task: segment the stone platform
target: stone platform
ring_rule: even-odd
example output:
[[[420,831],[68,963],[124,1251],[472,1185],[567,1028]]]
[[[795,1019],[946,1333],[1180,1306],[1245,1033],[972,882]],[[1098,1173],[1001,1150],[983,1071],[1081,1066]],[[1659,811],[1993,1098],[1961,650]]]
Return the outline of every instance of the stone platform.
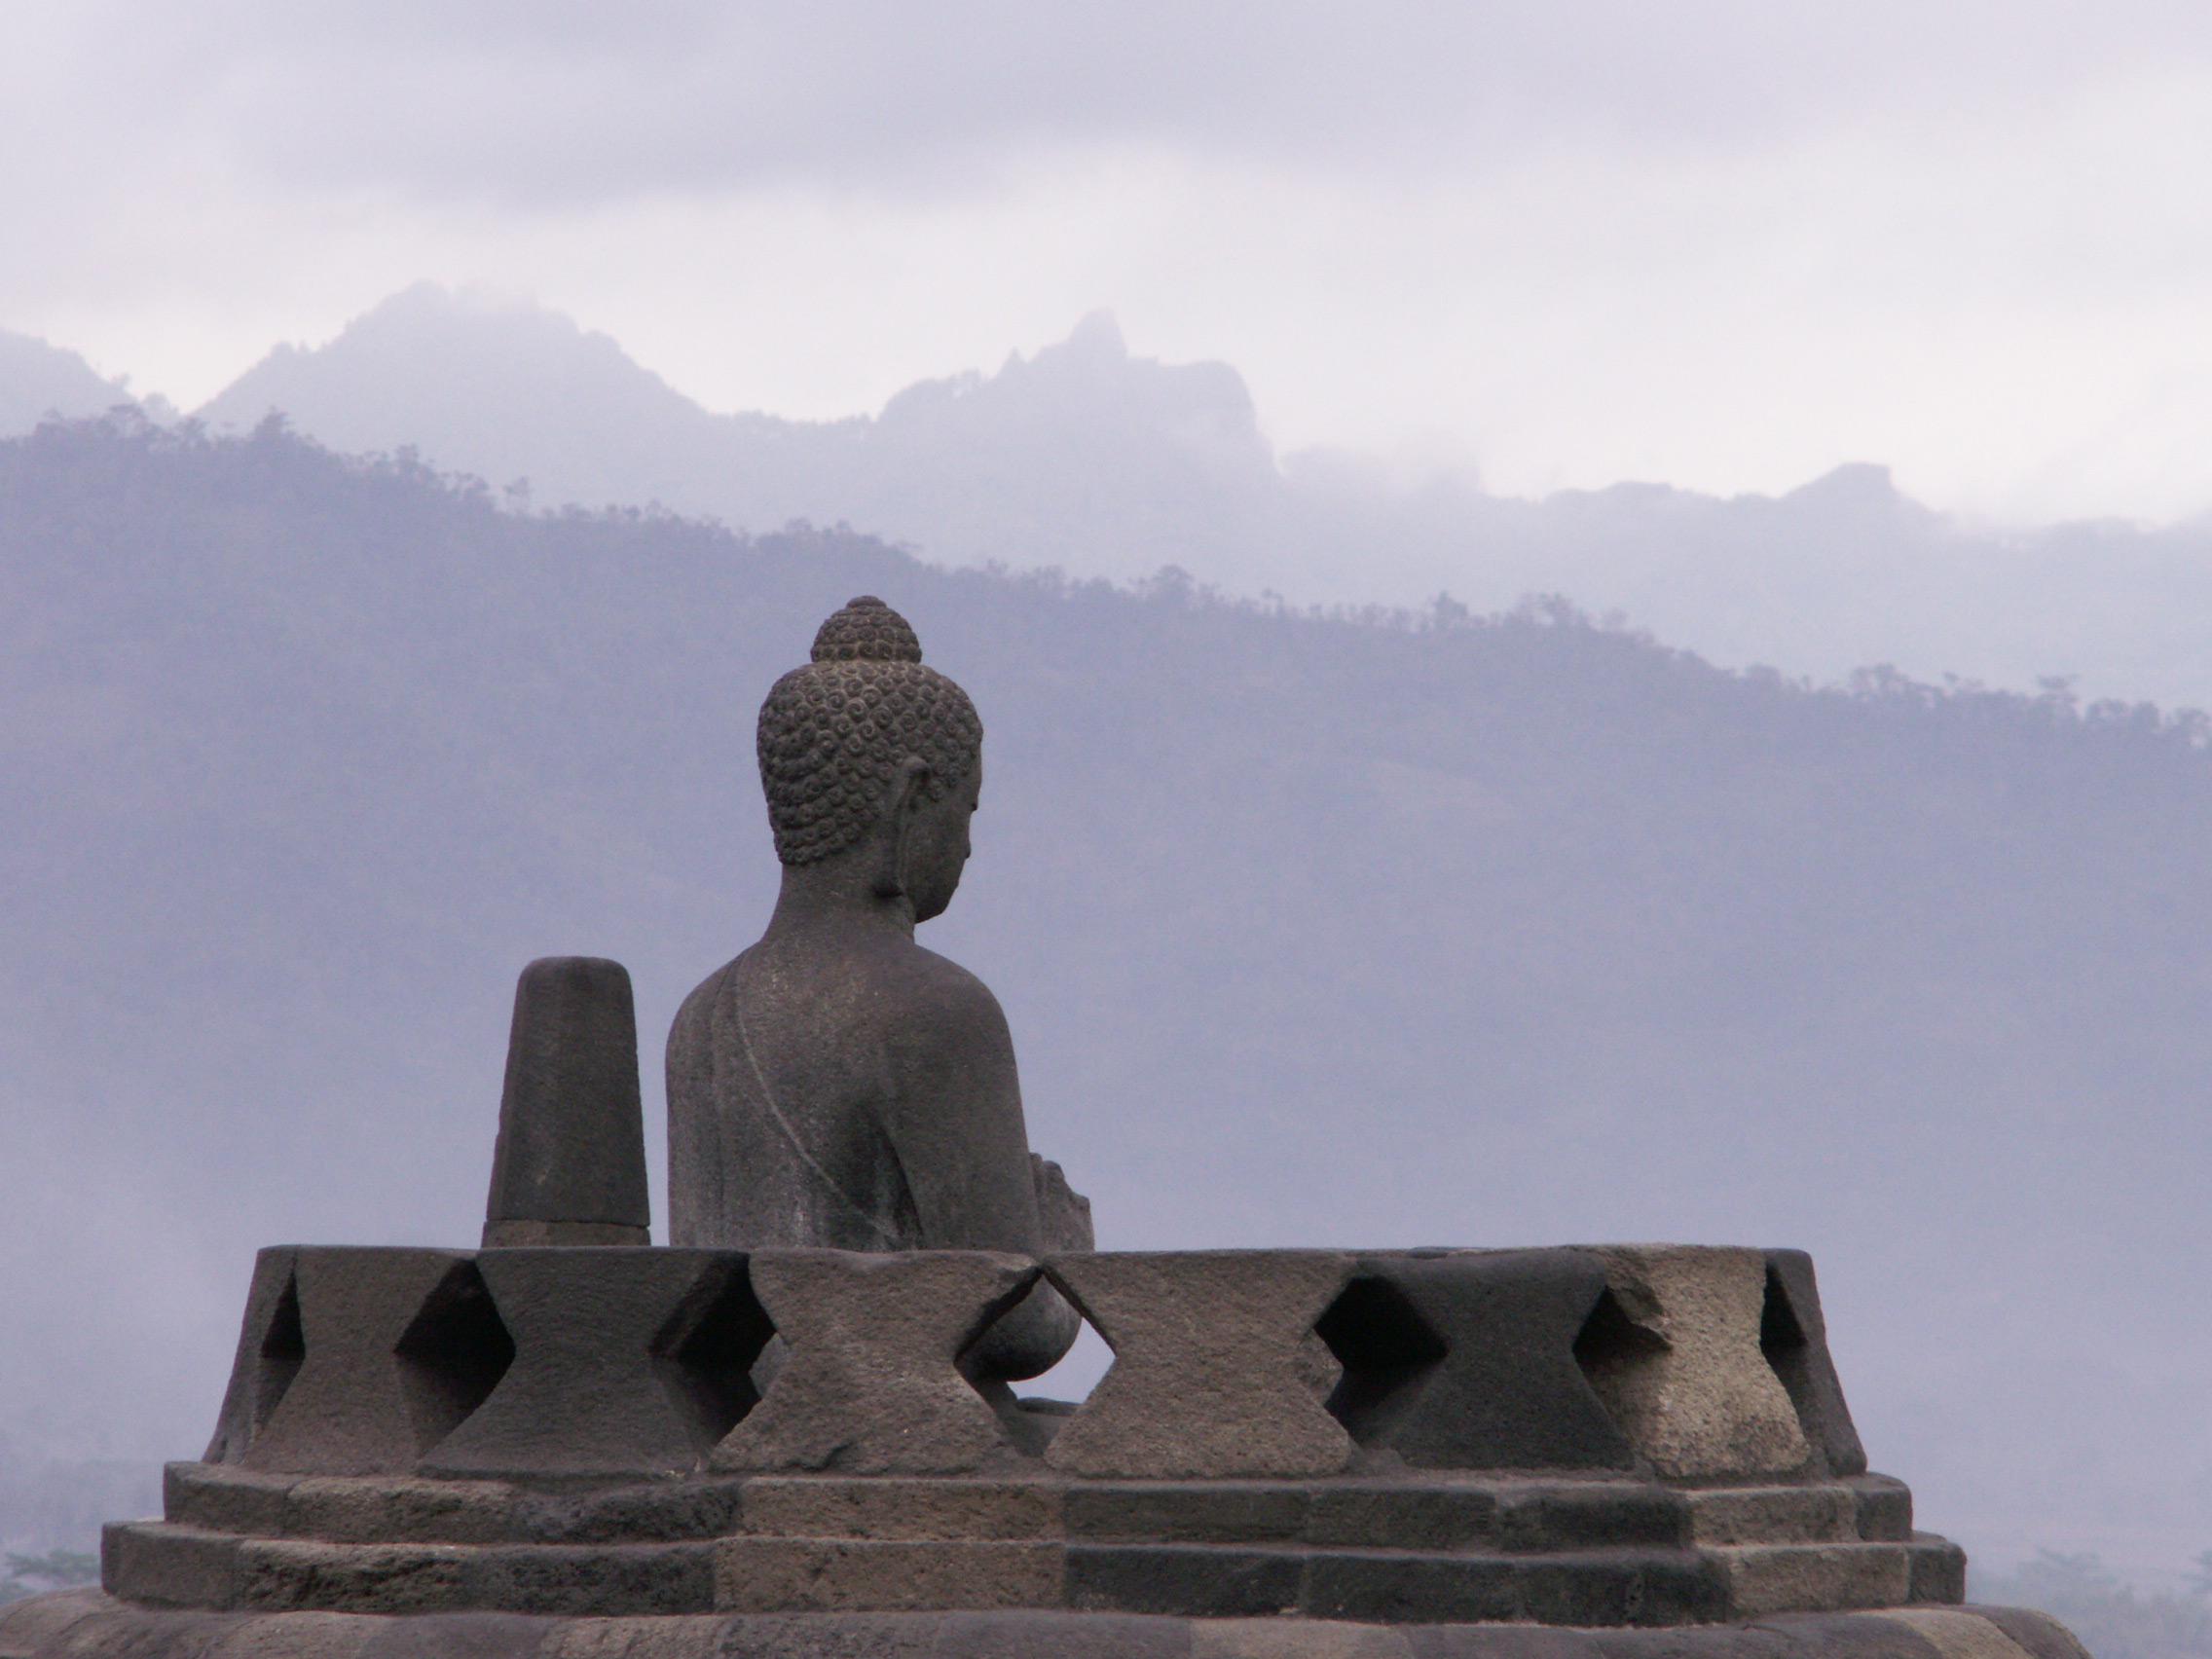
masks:
[[[1382,1655],[1895,1654],[1903,1659],[2079,1659],[2056,1627],[2023,1614],[1962,1615],[1964,1554],[1914,1527],[1905,1486],[1868,1470],[1829,1357],[1810,1261],[1798,1252],[1672,1245],[1513,1251],[1254,1251],[1018,1257],[974,1252],[731,1252],[642,1248],[272,1249],[260,1257],[219,1425],[203,1460],[169,1466],[163,1519],[111,1525],[103,1544],[103,1599],[42,1597],[0,1624],[0,1653],[288,1653],[956,1655]],[[1059,1407],[968,1381],[959,1358],[1045,1276],[1107,1338],[1117,1359],[1086,1402]]]
[[[1646,1479],[1387,1475],[1303,1481],[1177,1482],[808,1475],[704,1478],[582,1493],[534,1491],[505,1483],[273,1475],[182,1463],[167,1470],[166,1521],[118,1525],[106,1539],[106,1586],[141,1604],[226,1610],[316,1610],[417,1615],[477,1609],[541,1615],[1046,1608],[1214,1618],[1280,1615],[1398,1623],[1526,1621],[1571,1626],[1674,1625],[1736,1620],[1785,1610],[1828,1610],[1959,1602],[1964,1555],[1946,1540],[1911,1531],[1909,1492],[1881,1475],[1789,1485],[1679,1490]]]
[[[1199,1620],[1159,1616],[1060,1612],[834,1613],[550,1618],[486,1612],[404,1617],[318,1612],[239,1613],[150,1611],[88,1589],[56,1592],[0,1608],[0,1659],[57,1659],[97,1654],[141,1659],[2088,1659],[2063,1626],[2032,1610],[1987,1607],[1922,1608],[1838,1614],[1787,1614],[1744,1624],[1667,1630],[1580,1630],[1519,1624],[1394,1626],[1281,1618]]]

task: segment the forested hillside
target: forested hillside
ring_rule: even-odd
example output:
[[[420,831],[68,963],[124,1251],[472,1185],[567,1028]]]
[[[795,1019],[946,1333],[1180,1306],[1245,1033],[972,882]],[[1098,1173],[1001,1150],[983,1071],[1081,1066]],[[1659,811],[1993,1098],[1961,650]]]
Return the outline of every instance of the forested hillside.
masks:
[[[930,661],[967,685],[986,720],[986,782],[967,885],[924,940],[981,973],[1009,1008],[1035,1141],[1093,1196],[1103,1244],[1537,1242],[1643,1237],[1806,1245],[1820,1262],[1837,1354],[1874,1462],[1914,1482],[1925,1524],[2003,1556],[2038,1543],[2160,1566],[2212,1544],[2211,1340],[2189,1314],[2212,1230],[2202,1199],[2212,1091],[2212,764],[2200,717],[1926,686],[1877,673],[1836,690],[1732,673],[1542,601],[1506,614],[1317,615],[1215,598],[1169,574],[1133,588],[930,567],[859,535],[804,531],[756,537],[645,513],[520,515],[410,462],[346,461],[272,426],[223,441],[112,422],[51,426],[0,446],[1,1054],[8,1071],[0,1423],[18,1457],[191,1455],[211,1420],[252,1247],[283,1239],[469,1243],[480,1219],[514,973],[533,955],[588,951],[631,966],[649,1055],[685,989],[757,934],[775,880],[750,753],[757,700],[836,604],[874,591],[914,620]]]

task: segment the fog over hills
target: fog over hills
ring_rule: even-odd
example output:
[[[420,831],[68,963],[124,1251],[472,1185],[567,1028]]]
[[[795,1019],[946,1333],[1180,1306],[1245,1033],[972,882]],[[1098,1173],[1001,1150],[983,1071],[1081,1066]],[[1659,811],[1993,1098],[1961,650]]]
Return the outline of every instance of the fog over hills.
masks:
[[[0,434],[27,431],[47,417],[82,417],[101,414],[113,407],[131,401],[126,385],[101,378],[80,354],[20,334],[0,330]]]
[[[217,426],[245,430],[276,409],[317,439],[350,453],[414,447],[428,461],[504,486],[526,478],[536,505],[655,502],[758,533],[796,519],[850,524],[956,566],[990,562],[1131,580],[1172,564],[1234,593],[1280,593],[1296,603],[1419,605],[1445,591],[1484,610],[1509,606],[1528,592],[1558,592],[1599,614],[1613,611],[1716,662],[1829,681],[1878,662],[1936,682],[1947,675],[2026,690],[2047,677],[2072,678],[2083,696],[2212,707],[2212,521],[2158,528],[2106,522],[2004,532],[1936,515],[1899,494],[1879,465],[1847,464],[1788,495],[1724,499],[1644,483],[1527,500],[1489,496],[1471,475],[1327,451],[1276,456],[1242,380],[1229,364],[1167,365],[1129,355],[1110,316],[1088,318],[1065,343],[1000,366],[911,386],[874,415],[820,424],[707,412],[627,358],[614,342],[526,303],[422,285],[391,298],[322,349],[279,349],[199,413]]]
[[[984,715],[989,769],[967,885],[924,938],[998,989],[1016,1035],[1033,1137],[1091,1194],[1107,1246],[1683,1239],[1805,1245],[1819,1260],[1838,1361],[1874,1462],[1913,1481],[1923,1520],[2001,1564],[2042,1544],[2171,1570],[2212,1542],[2212,1334],[2190,1316],[2209,1248],[2212,760],[2202,720],[1868,678],[1832,691],[1734,673],[1556,606],[1332,619],[1213,598],[1170,577],[1133,588],[933,568],[855,533],[736,534],[654,514],[519,514],[406,461],[350,462],[274,427],[228,441],[111,421],[0,442],[0,853],[10,903],[0,915],[0,1153],[13,1176],[0,1240],[22,1269],[0,1290],[0,1535],[28,1537],[55,1460],[194,1455],[211,1423],[254,1246],[280,1240],[469,1243],[481,1218],[514,973],[541,953],[611,954],[635,974],[653,1113],[659,1043],[681,996],[762,926],[776,878],[750,756],[755,708],[829,610],[860,591],[898,605]]]

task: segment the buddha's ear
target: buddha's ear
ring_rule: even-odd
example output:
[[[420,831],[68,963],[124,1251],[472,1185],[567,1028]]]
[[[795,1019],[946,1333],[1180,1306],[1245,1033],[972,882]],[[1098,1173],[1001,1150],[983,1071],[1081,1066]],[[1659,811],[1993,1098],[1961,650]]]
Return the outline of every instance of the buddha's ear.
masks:
[[[886,794],[886,816],[877,823],[890,825],[889,867],[879,880],[877,890],[880,897],[893,897],[907,890],[907,835],[916,814],[928,798],[927,786],[930,774],[929,764],[916,756],[907,756],[900,762]]]
[[[889,802],[892,812],[903,819],[927,801],[927,789],[932,770],[928,762],[917,756],[908,756],[900,762],[891,784]]]

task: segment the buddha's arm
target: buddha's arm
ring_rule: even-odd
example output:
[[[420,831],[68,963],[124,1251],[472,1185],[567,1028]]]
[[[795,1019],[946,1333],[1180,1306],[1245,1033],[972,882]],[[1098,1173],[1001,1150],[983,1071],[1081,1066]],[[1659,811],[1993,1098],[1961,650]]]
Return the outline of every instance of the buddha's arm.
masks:
[[[900,1006],[887,1033],[891,1094],[882,1124],[900,1161],[928,1247],[1006,1250],[1035,1255],[1045,1247],[1010,1032],[994,996],[969,973],[924,951],[925,960],[896,997]]]
[[[1027,1146],[1011,1033],[995,997],[973,975],[932,956],[898,1022],[890,1058],[900,1086],[884,1125],[902,1165],[929,1247],[1003,1250],[1037,1256],[1075,1242],[1077,1220],[1073,1203],[1049,1218],[1040,1215],[1040,1189],[1051,1190]],[[995,1327],[971,1358],[977,1375],[1019,1380],[1050,1368],[1072,1343],[1081,1322],[1050,1285],[1042,1285]]]

